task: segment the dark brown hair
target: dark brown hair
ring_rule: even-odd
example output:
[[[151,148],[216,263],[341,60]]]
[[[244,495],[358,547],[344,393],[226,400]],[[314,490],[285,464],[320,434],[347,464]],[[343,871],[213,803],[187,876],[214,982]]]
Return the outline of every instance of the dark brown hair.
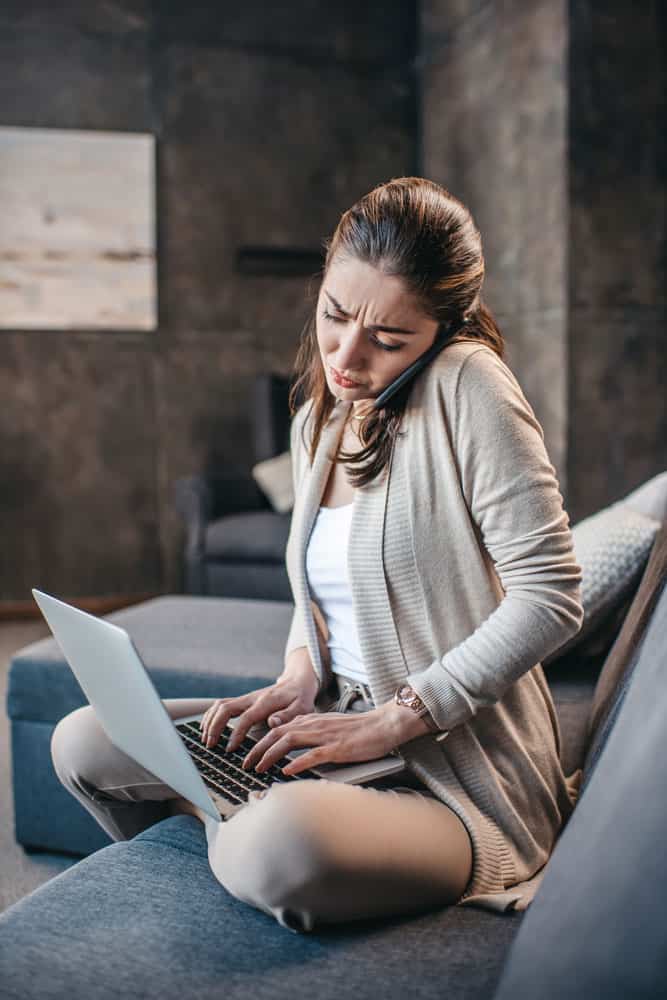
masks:
[[[317,342],[316,315],[318,292],[333,260],[355,260],[372,265],[384,273],[402,278],[407,292],[424,312],[451,333],[448,344],[470,339],[486,343],[504,360],[505,348],[503,335],[480,294],[485,268],[480,234],[468,209],[443,187],[423,177],[397,177],[373,189],[342,215],[332,238],[322,241],[326,254],[321,274],[317,275],[317,289],[309,288],[308,297],[314,304],[302,332],[289,395],[290,414],[293,418],[302,400],[313,401],[307,418],[313,421],[309,456],[312,464],[322,429],[337,402],[328,387]],[[355,488],[371,481],[387,466],[414,379],[410,379],[382,409],[370,411],[360,424],[359,436],[364,445],[357,453],[340,452],[334,459],[349,466],[367,462],[360,470],[348,470],[348,480]]]

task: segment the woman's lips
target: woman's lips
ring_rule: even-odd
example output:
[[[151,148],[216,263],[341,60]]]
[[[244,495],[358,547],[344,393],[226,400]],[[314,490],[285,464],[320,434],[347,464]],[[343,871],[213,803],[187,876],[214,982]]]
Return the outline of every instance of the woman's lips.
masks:
[[[343,378],[332,366],[331,371],[334,379],[337,383],[344,387],[360,387],[362,383],[355,382],[351,380]]]

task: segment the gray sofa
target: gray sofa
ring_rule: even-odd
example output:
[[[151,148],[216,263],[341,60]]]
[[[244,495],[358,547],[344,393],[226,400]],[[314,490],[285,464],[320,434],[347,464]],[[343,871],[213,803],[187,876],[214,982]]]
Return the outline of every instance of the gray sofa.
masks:
[[[285,553],[292,514],[275,511],[250,472],[223,475],[217,466],[200,474],[179,478],[174,485],[174,504],[183,521],[185,540],[183,559],[185,594],[291,601],[291,593],[285,565]],[[275,373],[261,373],[255,377],[253,384],[250,466],[289,450],[290,418],[288,400],[292,379]]]
[[[50,735],[59,717],[86,701],[52,640],[43,640],[18,652],[11,662],[7,708],[11,721],[17,840],[26,847],[86,854],[79,862],[14,905],[0,917],[0,997],[5,998],[92,997],[247,997],[342,996],[398,998],[415,991],[420,997],[579,998],[662,997],[667,967],[667,921],[663,918],[667,873],[662,837],[667,819],[664,742],[667,725],[667,527],[663,525],[610,648],[591,656],[575,650],[544,668],[559,713],[566,773],[581,765],[585,772],[579,800],[554,849],[535,900],[526,912],[500,914],[451,906],[411,916],[320,927],[307,934],[292,934],[269,916],[235,899],[215,880],[209,868],[203,826],[191,816],[164,817],[130,841],[112,844],[54,777],[48,755]],[[270,681],[277,674],[292,608],[283,602],[168,596],[107,616],[130,631],[162,697],[235,693]]]

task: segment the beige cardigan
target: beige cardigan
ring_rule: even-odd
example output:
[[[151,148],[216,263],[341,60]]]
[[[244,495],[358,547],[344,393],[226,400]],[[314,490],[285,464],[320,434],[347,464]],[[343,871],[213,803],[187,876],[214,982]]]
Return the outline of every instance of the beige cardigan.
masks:
[[[561,736],[553,702],[540,661],[582,627],[581,570],[575,559],[567,513],[545,448],[543,431],[511,370],[487,345],[468,340],[445,348],[414,382],[388,470],[370,484],[355,491],[347,558],[359,642],[375,705],[389,701],[397,685],[406,680],[419,693],[446,737],[439,744],[430,732],[400,746],[409,768],[464,821],[473,842],[474,866],[471,882],[456,905],[476,905],[499,911],[526,908],[534,896],[555,843],[576,802],[582,776],[581,768],[566,778],[559,760]],[[285,654],[306,645],[321,683],[318,699],[332,681],[326,646],[318,632],[314,615],[322,613],[311,597],[306,576],[306,548],[351,402],[338,400],[323,430],[312,468],[301,435],[303,427],[308,444],[310,399],[293,416],[291,435],[295,499],[285,561],[295,603]]]

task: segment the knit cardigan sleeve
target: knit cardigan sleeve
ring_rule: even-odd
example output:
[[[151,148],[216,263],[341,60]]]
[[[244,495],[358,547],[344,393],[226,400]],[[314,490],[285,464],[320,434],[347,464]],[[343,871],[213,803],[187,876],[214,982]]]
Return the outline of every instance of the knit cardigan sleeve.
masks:
[[[290,428],[290,451],[292,472],[293,492],[296,500],[300,479],[300,450],[302,446],[300,439],[304,403],[295,414],[292,420]],[[283,656],[285,664],[289,655],[294,649],[307,646],[306,630],[301,610],[295,595],[293,593],[294,609]]]
[[[509,686],[580,629],[584,618],[580,592],[581,570],[575,559],[568,514],[564,511],[555,472],[545,449],[542,429],[510,368],[493,352],[483,348],[468,355],[460,367],[450,402],[452,437],[463,497],[497,572],[504,594],[498,606],[466,639],[422,669],[408,675],[407,681],[421,697],[440,730],[449,730],[471,719],[480,707],[495,704]]]

